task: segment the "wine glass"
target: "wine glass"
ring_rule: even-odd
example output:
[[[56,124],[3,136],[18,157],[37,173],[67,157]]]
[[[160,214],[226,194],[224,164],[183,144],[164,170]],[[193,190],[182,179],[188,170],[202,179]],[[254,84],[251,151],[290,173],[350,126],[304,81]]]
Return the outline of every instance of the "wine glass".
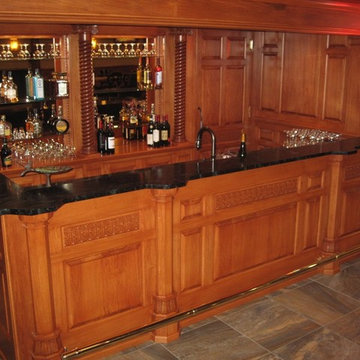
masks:
[[[114,57],[116,53],[116,50],[114,49],[115,43],[111,43],[110,42],[109,47],[110,45],[109,56]]]

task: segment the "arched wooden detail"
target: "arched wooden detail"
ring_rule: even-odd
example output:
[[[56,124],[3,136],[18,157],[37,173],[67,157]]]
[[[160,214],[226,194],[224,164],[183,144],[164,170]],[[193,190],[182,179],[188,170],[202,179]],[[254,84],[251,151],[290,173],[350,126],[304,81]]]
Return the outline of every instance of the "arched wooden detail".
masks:
[[[96,153],[96,140],[94,126],[93,88],[93,70],[92,57],[91,38],[92,34],[96,33],[96,27],[90,26],[78,26],[77,30],[79,34],[79,62],[80,90],[81,121],[82,139],[82,148],[81,152],[84,154]]]
[[[186,56],[187,36],[186,32],[181,32],[175,36],[175,73],[174,96],[174,143],[180,143],[186,141],[185,134],[185,115],[186,93]]]

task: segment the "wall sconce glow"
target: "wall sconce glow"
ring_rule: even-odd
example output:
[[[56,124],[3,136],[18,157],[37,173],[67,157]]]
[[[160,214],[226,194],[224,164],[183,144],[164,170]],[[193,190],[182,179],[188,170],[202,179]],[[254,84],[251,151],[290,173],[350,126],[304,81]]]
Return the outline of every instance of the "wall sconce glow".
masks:
[[[13,50],[18,50],[19,46],[18,40],[16,39],[11,39],[10,42],[10,49]]]
[[[91,43],[93,49],[95,49],[97,44],[97,40],[94,38],[92,38]]]

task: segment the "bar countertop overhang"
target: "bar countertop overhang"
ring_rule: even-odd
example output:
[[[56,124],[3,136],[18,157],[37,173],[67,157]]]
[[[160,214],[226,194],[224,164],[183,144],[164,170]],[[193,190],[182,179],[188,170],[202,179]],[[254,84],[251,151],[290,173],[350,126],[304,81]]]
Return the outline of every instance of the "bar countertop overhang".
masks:
[[[144,189],[168,189],[186,186],[188,181],[207,177],[248,170],[289,162],[328,155],[348,155],[356,153],[360,145],[360,138],[349,138],[330,142],[324,142],[319,144],[287,149],[282,147],[249,152],[245,161],[237,157],[225,159],[191,161],[111,174],[56,183],[49,187],[43,186],[23,187],[13,182],[4,175],[0,174],[0,215],[10,214],[25,215],[35,215],[55,211],[64,204],[94,198]]]

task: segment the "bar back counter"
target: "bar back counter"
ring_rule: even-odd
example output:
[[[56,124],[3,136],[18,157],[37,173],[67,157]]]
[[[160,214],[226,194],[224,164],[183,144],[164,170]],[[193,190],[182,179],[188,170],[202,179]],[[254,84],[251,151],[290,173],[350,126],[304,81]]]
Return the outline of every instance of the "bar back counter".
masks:
[[[341,260],[360,255],[360,170],[359,137],[292,149],[278,148],[250,152],[245,160],[237,158],[185,162],[58,183],[49,186],[22,187],[1,175],[1,260],[3,301],[0,314],[6,318],[7,329],[2,331],[1,354],[6,359],[62,359],[76,358],[97,359],[125,347],[151,339],[164,343],[177,338],[181,328],[210,315],[320,271],[331,274],[337,271]]]

